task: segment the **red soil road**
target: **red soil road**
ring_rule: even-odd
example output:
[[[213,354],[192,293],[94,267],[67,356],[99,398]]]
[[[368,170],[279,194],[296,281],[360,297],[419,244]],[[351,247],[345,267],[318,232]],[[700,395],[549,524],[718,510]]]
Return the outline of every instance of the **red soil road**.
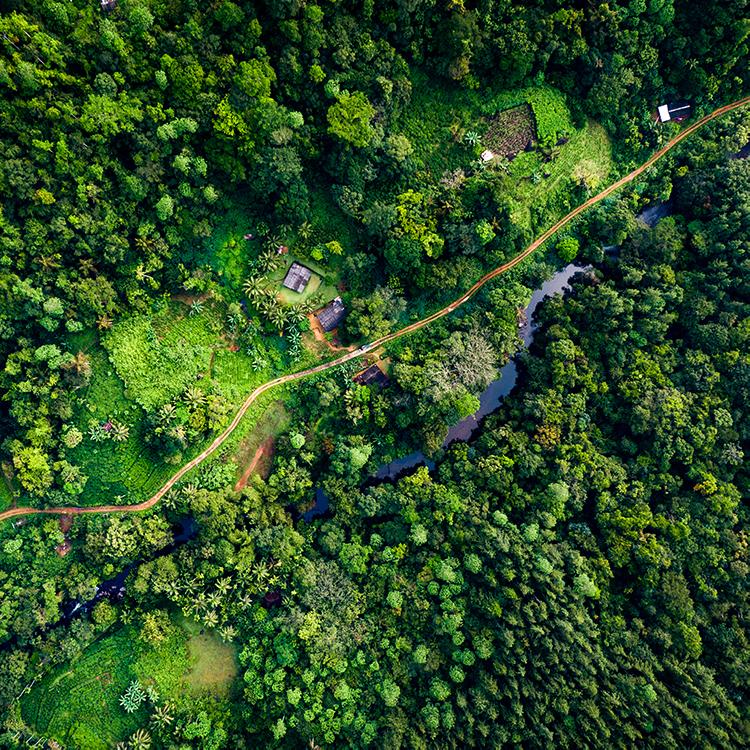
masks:
[[[251,475],[258,465],[261,459],[265,456],[270,456],[273,450],[274,440],[274,436],[268,436],[256,450],[250,463],[234,487],[234,491],[238,492],[246,486]]]
[[[149,509],[156,505],[173,486],[219,448],[234,431],[249,408],[261,394],[277,385],[294,381],[329,369],[362,356],[368,351],[415,331],[451,313],[464,304],[488,282],[515,267],[580,214],[637,178],[673,148],[709,122],[750,103],[750,96],[721,107],[700,119],[682,131],[640,166],[573,210],[547,230],[516,257],[486,274],[458,299],[435,313],[402,329],[320,365],[274,379],[260,386],[250,393],[228,426],[201,452],[177,471],[152,497],[138,504],[121,506],[105,505],[85,507],[41,508],[15,507],[0,513],[0,521],[28,515],[47,514],[63,515],[69,514],[110,513],[139,512]]]

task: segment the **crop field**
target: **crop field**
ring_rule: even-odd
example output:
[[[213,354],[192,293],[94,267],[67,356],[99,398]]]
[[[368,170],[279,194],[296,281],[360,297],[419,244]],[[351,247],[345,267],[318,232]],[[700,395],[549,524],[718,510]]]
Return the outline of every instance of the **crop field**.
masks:
[[[535,130],[530,107],[526,104],[500,112],[488,122],[487,130],[482,137],[482,145],[496,154],[508,157],[514,156],[523,150],[535,140]]]
[[[546,206],[553,206],[560,196],[569,192],[570,183],[579,181],[583,173],[593,189],[607,181],[613,164],[610,140],[604,128],[590,120],[583,129],[574,131],[569,140],[547,162],[538,152],[526,152],[519,155],[510,165],[509,173],[502,178],[511,197],[514,222],[529,229],[532,225],[532,214],[541,210]],[[555,215],[563,213],[570,208],[563,206],[554,211]],[[580,172],[583,166],[585,173]]]
[[[409,138],[415,150],[415,157],[421,167],[432,173],[433,178],[439,177],[446,171],[471,166],[475,161],[481,148],[494,148],[483,141],[481,146],[467,143],[468,135],[473,132],[479,135],[486,131],[490,121],[491,140],[496,143],[498,153],[516,153],[519,149],[504,151],[501,128],[492,128],[496,117],[501,116],[503,125],[510,126],[509,141],[515,145],[516,137],[510,134],[519,129],[518,141],[532,128],[532,139],[544,144],[553,144],[563,137],[571,137],[575,129],[563,94],[548,85],[510,91],[472,91],[444,86],[436,87],[425,74],[416,71],[413,76],[413,89],[411,102],[401,117],[397,129]],[[533,113],[533,120],[521,116],[522,110]]]
[[[118,322],[103,339],[103,344],[117,373],[125,384],[127,395],[147,410],[152,410],[176,397],[201,374],[208,371],[212,350],[218,343],[215,317],[209,309],[196,316],[188,315],[188,307],[174,303],[152,316],[143,315],[130,317]]]
[[[118,704],[119,698],[135,675],[132,661],[128,658],[134,649],[131,638],[134,634],[122,630],[95,643],[75,663],[60,667],[35,686],[21,702],[22,717],[26,723],[38,733],[56,739],[65,746],[82,750],[104,750],[110,748],[135,730],[144,717],[138,713],[127,715]]]
[[[139,642],[135,628],[123,627],[95,642],[77,659],[52,671],[21,700],[22,718],[37,734],[55,739],[66,747],[78,750],[108,750],[144,723],[148,715],[148,709],[144,705],[133,714],[127,714],[119,704],[119,698],[134,678],[155,688],[162,701],[169,700],[178,703],[189,701],[189,694],[225,694],[235,677],[237,670],[235,649],[210,632],[201,634],[198,626],[181,618],[173,618],[179,625],[172,638],[155,648]]]

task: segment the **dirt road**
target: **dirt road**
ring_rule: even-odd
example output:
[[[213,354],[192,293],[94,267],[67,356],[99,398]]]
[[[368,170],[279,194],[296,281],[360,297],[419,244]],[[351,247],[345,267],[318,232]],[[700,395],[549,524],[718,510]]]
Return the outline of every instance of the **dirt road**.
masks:
[[[546,231],[513,259],[486,274],[458,299],[431,315],[402,329],[320,365],[274,379],[262,385],[249,394],[231,422],[204,450],[183,466],[149,499],[137,504],[124,506],[108,505],[85,507],[68,507],[43,509],[16,507],[0,513],[0,521],[23,516],[41,514],[54,514],[115,513],[144,511],[156,505],[173,486],[219,448],[233,432],[249,408],[262,393],[278,385],[301,379],[334,367],[361,356],[366,352],[413,332],[451,313],[464,304],[489,281],[515,267],[580,214],[637,178],[669,151],[709,122],[750,103],[750,96],[714,110],[682,131],[637,168],[573,210]]]

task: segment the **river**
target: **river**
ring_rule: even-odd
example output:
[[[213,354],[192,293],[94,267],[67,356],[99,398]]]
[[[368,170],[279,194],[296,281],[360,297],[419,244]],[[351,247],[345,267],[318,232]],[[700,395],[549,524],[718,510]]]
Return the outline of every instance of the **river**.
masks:
[[[512,391],[519,377],[514,357],[499,372],[497,377],[480,396],[480,408],[473,414],[463,419],[451,427],[443,443],[444,448],[457,441],[469,441],[478,430],[483,419],[497,410],[505,397]],[[570,290],[570,280],[578,273],[586,271],[590,268],[574,264],[570,264],[557,272],[538,289],[533,292],[531,299],[525,310],[524,322],[519,328],[519,334],[525,349],[530,346],[537,328],[534,315],[538,306],[545,298]],[[383,482],[394,481],[420,466],[427,466],[431,471],[435,466],[435,462],[425,456],[423,452],[417,451],[383,465],[365,481],[365,486],[373,486]],[[317,489],[315,506],[304,514],[305,520],[310,520],[328,510],[328,499],[322,491]]]

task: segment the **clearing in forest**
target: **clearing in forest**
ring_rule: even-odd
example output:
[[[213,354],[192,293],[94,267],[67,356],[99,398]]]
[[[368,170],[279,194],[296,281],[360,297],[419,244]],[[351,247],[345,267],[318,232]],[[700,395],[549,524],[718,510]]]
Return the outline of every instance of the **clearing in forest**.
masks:
[[[144,644],[134,627],[120,627],[93,643],[74,661],[53,670],[21,699],[21,714],[24,721],[36,734],[55,739],[64,746],[78,750],[109,750],[147,722],[151,709],[147,702],[130,715],[120,706],[120,697],[134,679],[157,690],[159,703],[191,701],[190,694],[209,693],[218,696],[225,695],[237,673],[236,650],[211,632],[199,634],[200,626],[177,616],[173,621],[177,625],[169,638],[157,647]]]
[[[536,134],[530,106],[525,104],[502,111],[487,121],[487,129],[481,140],[482,146],[492,151],[494,154],[510,158],[532,145],[535,141]]]

